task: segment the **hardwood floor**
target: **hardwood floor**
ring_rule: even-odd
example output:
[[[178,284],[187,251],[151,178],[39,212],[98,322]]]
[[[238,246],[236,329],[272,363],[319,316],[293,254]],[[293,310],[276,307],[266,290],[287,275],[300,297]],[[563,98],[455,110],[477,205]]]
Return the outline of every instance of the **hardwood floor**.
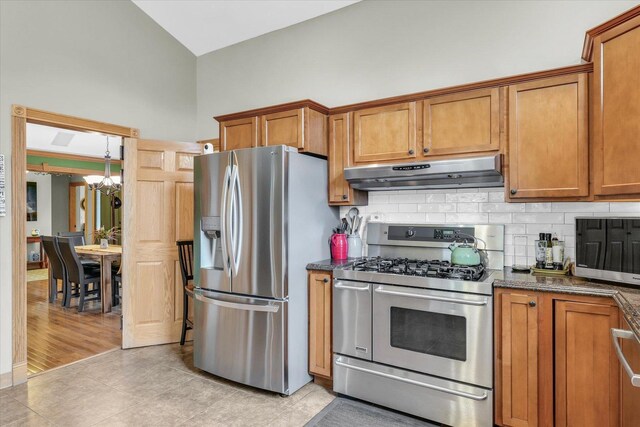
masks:
[[[77,313],[77,299],[72,300],[72,308],[62,308],[59,297],[54,303],[48,303],[48,284],[47,280],[27,282],[27,333],[28,371],[30,375],[57,367],[117,348],[121,348],[120,311],[102,314],[99,301],[95,301],[87,304],[84,312]]]

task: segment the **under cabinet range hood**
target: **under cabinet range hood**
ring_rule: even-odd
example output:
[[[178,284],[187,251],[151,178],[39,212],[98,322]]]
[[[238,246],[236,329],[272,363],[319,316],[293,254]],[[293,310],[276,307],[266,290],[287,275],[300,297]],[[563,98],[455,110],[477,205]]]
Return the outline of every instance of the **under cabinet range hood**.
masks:
[[[353,188],[367,191],[382,190],[415,189],[442,189],[472,187],[500,187],[504,185],[504,179],[501,173],[501,155],[490,156],[393,164],[378,164],[345,168],[344,172],[345,178]]]

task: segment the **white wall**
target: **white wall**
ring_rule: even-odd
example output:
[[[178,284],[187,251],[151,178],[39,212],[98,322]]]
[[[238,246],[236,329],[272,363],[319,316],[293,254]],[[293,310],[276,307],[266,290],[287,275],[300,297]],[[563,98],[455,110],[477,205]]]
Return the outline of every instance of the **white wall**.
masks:
[[[52,235],[52,179],[51,175],[45,174],[40,174],[29,172],[26,177],[27,182],[37,182],[37,221],[26,221],[26,231],[29,236],[32,229],[39,229],[41,235]]]
[[[0,151],[7,158],[7,177],[10,177],[11,140],[10,105],[15,104],[139,128],[141,137],[193,141],[196,135],[196,61],[193,55],[130,1],[26,1],[0,1]],[[0,217],[0,374],[10,372],[12,363],[11,288],[11,216]],[[11,212],[10,200],[11,192],[7,191],[7,211]],[[12,183],[7,179],[8,190]]]
[[[198,113],[198,138],[203,139],[218,136],[218,127],[212,116],[296,100],[309,98],[330,107],[563,66],[579,64],[585,31],[638,4],[633,1],[363,1],[332,13],[199,57],[197,61]]]
[[[640,203],[620,202],[596,202],[504,203],[504,188],[446,190],[413,190],[369,192],[369,206],[359,207],[362,217],[385,222],[447,224],[505,224],[505,265],[519,264],[528,265],[535,264],[534,242],[540,233],[557,233],[560,239],[565,241],[566,255],[575,260],[575,216],[640,216]],[[345,216],[349,208],[345,207],[341,209],[341,216]]]

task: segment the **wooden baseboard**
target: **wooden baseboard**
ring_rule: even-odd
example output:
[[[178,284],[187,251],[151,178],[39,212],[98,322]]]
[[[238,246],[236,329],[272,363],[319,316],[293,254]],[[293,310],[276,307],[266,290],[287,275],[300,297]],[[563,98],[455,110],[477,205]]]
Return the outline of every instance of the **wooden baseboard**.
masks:
[[[12,381],[13,373],[11,372],[5,372],[7,373],[0,374],[0,389],[6,388],[12,386]]]
[[[27,361],[21,363],[13,365],[13,376],[12,374],[13,384],[11,385],[15,386],[26,382],[27,380],[28,369],[27,368]]]
[[[333,389],[333,380],[329,378],[325,378],[320,376],[315,375],[313,381],[314,383],[319,385],[332,391]]]

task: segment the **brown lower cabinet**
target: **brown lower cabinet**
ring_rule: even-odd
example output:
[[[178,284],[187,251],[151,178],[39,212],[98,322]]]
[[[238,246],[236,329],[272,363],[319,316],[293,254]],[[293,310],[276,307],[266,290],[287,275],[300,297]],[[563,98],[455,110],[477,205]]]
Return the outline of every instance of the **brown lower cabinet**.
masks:
[[[309,323],[309,370],[310,374],[328,380],[332,379],[332,273],[325,271],[308,271]]]
[[[621,427],[637,427],[640,423],[640,387],[636,387],[632,385],[631,380],[627,372],[621,367]],[[635,336],[619,340],[623,357],[634,374],[640,374],[640,343]],[[621,320],[621,329],[630,332],[631,328],[625,320]]]
[[[619,309],[612,298],[591,297],[549,293],[518,291],[510,289],[497,289],[495,302],[496,404],[496,424],[504,426],[620,426],[620,366],[611,341],[611,329],[619,327],[620,319]]]

